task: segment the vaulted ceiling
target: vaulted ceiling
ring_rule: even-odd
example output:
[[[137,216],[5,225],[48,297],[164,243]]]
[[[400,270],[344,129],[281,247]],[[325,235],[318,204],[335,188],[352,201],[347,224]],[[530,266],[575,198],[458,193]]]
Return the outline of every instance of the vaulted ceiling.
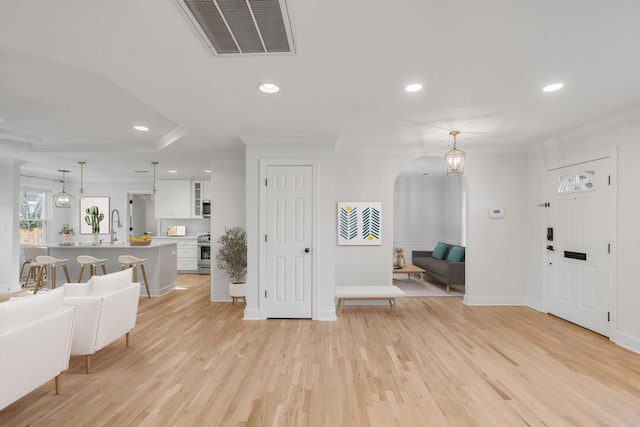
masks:
[[[456,0],[341,1],[291,0],[280,2],[290,17],[295,53],[213,55],[185,15],[177,0],[37,1],[0,1],[0,156],[25,160],[24,171],[55,175],[58,168],[78,171],[77,161],[87,161],[86,176],[124,178],[135,176],[133,170],[150,169],[150,161],[159,160],[159,177],[174,169],[178,176],[203,176],[211,158],[241,151],[245,142],[336,143],[336,152],[377,153],[407,152],[438,156],[451,148],[450,130],[461,130],[457,145],[469,153],[496,152],[516,153],[640,116],[640,56],[640,1],[567,0],[557,1]],[[281,91],[270,95],[256,90],[261,82],[276,82]],[[555,92],[541,92],[546,84],[561,82],[565,88]],[[404,92],[405,85],[420,82],[424,89],[414,93]],[[150,127],[148,133],[132,130],[137,123]],[[218,0],[232,7],[240,0]]]

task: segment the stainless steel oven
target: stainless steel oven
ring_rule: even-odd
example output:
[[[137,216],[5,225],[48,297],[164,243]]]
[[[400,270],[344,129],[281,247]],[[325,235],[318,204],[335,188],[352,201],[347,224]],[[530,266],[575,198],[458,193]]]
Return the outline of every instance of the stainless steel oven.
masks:
[[[198,254],[198,274],[210,274],[211,266],[211,253],[210,234],[198,236],[197,240]]]

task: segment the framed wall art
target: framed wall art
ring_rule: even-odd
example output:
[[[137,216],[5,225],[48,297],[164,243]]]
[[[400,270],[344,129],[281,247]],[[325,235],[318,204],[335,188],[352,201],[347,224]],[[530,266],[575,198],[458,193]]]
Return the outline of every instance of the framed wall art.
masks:
[[[79,214],[80,230],[80,234],[109,234],[110,232],[111,221],[110,214],[110,198],[107,196],[103,197],[98,196],[94,197],[82,197],[80,200],[80,210]]]
[[[381,202],[339,202],[337,207],[338,221],[338,245],[382,245],[381,234]]]

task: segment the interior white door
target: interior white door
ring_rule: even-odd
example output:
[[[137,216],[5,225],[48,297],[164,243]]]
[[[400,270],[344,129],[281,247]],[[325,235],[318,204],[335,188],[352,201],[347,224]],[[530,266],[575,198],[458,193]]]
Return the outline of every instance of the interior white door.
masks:
[[[311,254],[312,244],[312,206],[313,194],[311,166],[267,166],[266,211],[266,318],[312,318],[312,258]]]
[[[605,158],[548,171],[547,176],[547,187],[550,195],[548,213],[547,254],[547,273],[548,283],[545,301],[548,312],[606,336],[610,335],[609,321],[611,284],[611,262],[610,251],[612,190],[609,177],[610,173],[609,158]]]

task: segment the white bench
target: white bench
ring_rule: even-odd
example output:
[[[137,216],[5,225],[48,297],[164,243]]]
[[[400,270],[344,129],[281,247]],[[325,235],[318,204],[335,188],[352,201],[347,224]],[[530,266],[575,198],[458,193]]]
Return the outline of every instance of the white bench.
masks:
[[[398,312],[396,306],[396,298],[404,297],[404,292],[399,288],[395,286],[343,286],[335,288],[335,297],[339,299],[337,311],[337,315],[341,316],[345,300],[388,300],[391,308],[398,316]]]

